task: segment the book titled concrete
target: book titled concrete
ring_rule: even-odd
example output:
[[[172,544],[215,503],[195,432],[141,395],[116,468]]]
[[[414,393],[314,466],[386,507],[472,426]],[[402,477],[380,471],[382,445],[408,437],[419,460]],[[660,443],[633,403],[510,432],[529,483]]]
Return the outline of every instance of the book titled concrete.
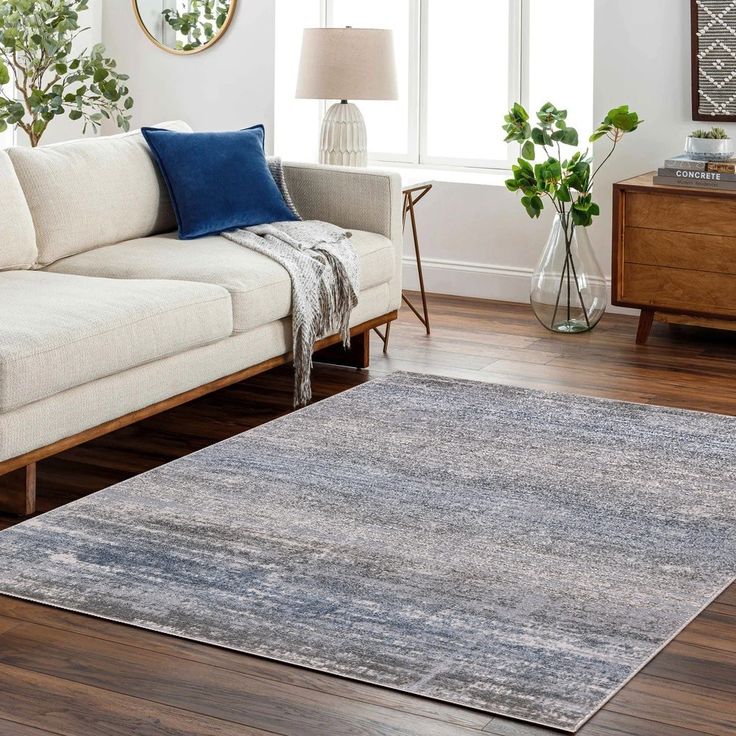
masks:
[[[736,190],[736,181],[729,181],[709,179],[687,179],[670,176],[654,175],[653,180],[654,184],[677,187],[701,188],[705,188],[725,190]]]
[[[714,181],[719,182],[736,181],[736,174],[728,173],[724,173],[713,171],[699,171],[684,169],[661,168],[657,171],[659,176],[668,177],[672,177],[688,181]]]

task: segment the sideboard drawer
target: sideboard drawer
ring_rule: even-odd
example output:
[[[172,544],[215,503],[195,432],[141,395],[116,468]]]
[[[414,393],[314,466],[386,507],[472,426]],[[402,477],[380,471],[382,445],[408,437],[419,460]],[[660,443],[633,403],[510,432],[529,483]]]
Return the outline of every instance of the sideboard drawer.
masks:
[[[701,271],[736,274],[736,237],[730,237],[632,227],[626,226],[624,234],[624,262],[653,265]]]
[[[623,267],[622,296],[623,301],[633,304],[645,306],[651,305],[659,308],[733,315],[736,311],[736,274],[726,274],[649,265],[626,262]]]
[[[628,226],[646,228],[736,237],[736,209],[733,198],[723,198],[659,193],[653,194],[632,191],[625,194],[625,221]]]

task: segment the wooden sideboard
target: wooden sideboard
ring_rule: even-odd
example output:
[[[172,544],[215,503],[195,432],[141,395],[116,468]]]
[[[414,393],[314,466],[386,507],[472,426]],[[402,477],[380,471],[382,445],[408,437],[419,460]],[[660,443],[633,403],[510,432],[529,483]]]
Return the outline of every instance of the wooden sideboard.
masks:
[[[636,340],[640,345],[647,341],[654,319],[665,322],[694,324],[725,329],[736,329],[736,191],[654,185],[651,173],[614,184],[613,243],[613,304],[642,309]]]

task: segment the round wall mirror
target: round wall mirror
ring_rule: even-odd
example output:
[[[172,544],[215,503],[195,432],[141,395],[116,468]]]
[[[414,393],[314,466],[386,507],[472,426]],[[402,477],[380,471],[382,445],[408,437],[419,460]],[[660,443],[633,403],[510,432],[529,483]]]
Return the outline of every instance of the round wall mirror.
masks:
[[[226,31],[233,17],[237,0],[132,0],[138,22],[149,39],[162,49],[174,54],[190,54],[200,52],[216,43]]]

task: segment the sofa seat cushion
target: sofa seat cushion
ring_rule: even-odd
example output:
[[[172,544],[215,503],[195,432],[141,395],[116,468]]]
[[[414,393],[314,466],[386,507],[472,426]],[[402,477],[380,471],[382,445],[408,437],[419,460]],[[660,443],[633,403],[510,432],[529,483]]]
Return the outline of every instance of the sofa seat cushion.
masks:
[[[228,292],[217,285],[171,281],[101,279],[36,271],[0,272],[0,412],[11,410],[76,386],[228,337],[232,331],[232,311]]]
[[[53,272],[122,279],[167,279],[204,282],[221,286],[229,291],[232,299],[234,332],[246,332],[259,326],[288,316],[291,312],[291,282],[287,271],[273,260],[219,236],[204,237],[195,241],[180,241],[174,232],[163,236],[154,236],[103,247],[61,260],[47,268]],[[390,240],[380,235],[353,230],[352,243],[359,255],[360,265],[361,291],[389,282],[395,272],[395,250]]]

